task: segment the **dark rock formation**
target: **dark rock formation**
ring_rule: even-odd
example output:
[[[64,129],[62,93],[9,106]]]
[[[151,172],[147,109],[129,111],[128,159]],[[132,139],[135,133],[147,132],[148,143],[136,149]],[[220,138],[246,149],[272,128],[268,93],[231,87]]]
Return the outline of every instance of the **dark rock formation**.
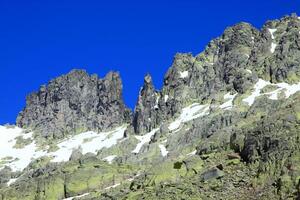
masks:
[[[220,37],[211,41],[203,52],[195,56],[189,53],[180,53],[176,54],[172,65],[165,76],[162,90],[158,93],[160,97],[158,103],[159,109],[151,112],[151,116],[156,115],[162,120],[167,120],[178,114],[183,107],[195,100],[202,103],[219,102],[223,100],[223,95],[228,92],[238,93],[242,94],[249,90],[259,78],[275,83],[284,81],[291,83],[297,83],[300,79],[299,65],[300,57],[300,21],[297,16],[288,16],[279,20],[269,21],[264,25],[261,31],[246,23],[242,22],[226,29]],[[154,101],[152,98],[152,103],[142,103],[137,105],[138,116],[149,116],[149,111]],[[146,118],[136,117],[134,124],[141,124],[145,123]],[[145,102],[153,97],[146,97],[146,92],[142,98]],[[147,132],[156,126],[151,126],[145,125]],[[276,45],[272,53],[272,45]],[[142,132],[140,128],[137,132]],[[149,92],[150,96],[153,93]],[[148,114],[143,114],[144,111]]]
[[[74,133],[85,130],[95,130],[99,131],[112,128],[130,121],[130,112],[124,104],[122,97],[122,85],[120,77],[118,73],[112,72],[108,73],[104,79],[99,79],[96,74],[91,76],[82,70],[72,70],[69,74],[62,76],[50,81],[48,85],[43,85],[38,92],[30,94],[27,98],[25,109],[20,113],[17,119],[17,125],[21,127],[33,129],[45,137],[61,138],[65,135]]]
[[[23,171],[22,176],[17,176],[8,168],[0,169],[0,199],[15,199],[29,197],[26,199],[61,199],[90,192],[92,197],[83,198],[110,199],[300,199],[300,95],[299,91],[288,98],[280,97],[284,94],[278,94],[278,99],[270,99],[267,94],[258,96],[250,107],[243,100],[253,92],[253,86],[259,78],[275,83],[281,82],[300,83],[300,18],[294,15],[277,20],[267,22],[261,30],[256,29],[247,23],[240,23],[226,29],[222,35],[210,42],[206,49],[198,55],[186,54],[177,54],[170,69],[166,73],[162,90],[156,92],[149,74],[145,77],[144,84],[140,92],[133,117],[125,106],[122,100],[122,85],[118,74],[110,73],[103,79],[87,75],[86,72],[77,70],[51,81],[48,86],[42,86],[39,92],[34,93],[27,98],[27,106],[17,119],[19,126],[31,128],[47,137],[61,138],[66,134],[91,129],[101,130],[108,129],[126,122],[132,122],[124,134],[125,138],[111,148],[104,148],[97,152],[97,156],[93,153],[82,154],[80,148],[74,150],[69,161],[61,163],[50,163],[48,156],[34,161]],[[180,113],[181,109],[196,102],[209,105],[209,114],[183,122],[176,131],[170,131],[169,126]],[[219,108],[224,102],[224,94],[228,93],[233,94],[238,93],[234,99],[232,109]],[[132,132],[142,135],[156,128],[160,129],[149,138],[135,137]],[[113,154],[118,157],[110,164],[102,159]],[[147,140],[138,154],[132,152],[143,140]],[[6,182],[15,177],[20,177],[11,187],[6,187]],[[167,151],[167,156],[162,155],[163,150]],[[270,87],[261,90],[270,91]]]
[[[156,92],[152,82],[152,78],[149,74],[145,76],[144,81],[144,86],[142,87],[139,95],[137,104],[135,110],[133,122],[134,129],[135,133],[144,133],[150,131],[154,128],[160,123],[159,120],[160,120],[157,114],[157,110],[159,109],[158,105],[160,96],[160,94]]]
[[[205,172],[201,175],[203,181],[207,181],[212,179],[216,179],[220,178],[224,176],[224,172],[217,168],[213,168]]]

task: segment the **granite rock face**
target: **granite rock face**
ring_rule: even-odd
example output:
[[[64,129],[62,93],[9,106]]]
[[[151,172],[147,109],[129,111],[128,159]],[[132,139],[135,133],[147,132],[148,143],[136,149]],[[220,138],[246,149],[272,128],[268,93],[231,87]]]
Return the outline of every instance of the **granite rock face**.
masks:
[[[278,20],[269,21],[259,30],[244,22],[227,28],[221,36],[211,41],[203,52],[195,56],[189,53],[178,53],[165,76],[162,90],[156,90],[150,75],[146,75],[132,117],[122,100],[122,86],[118,73],[109,73],[103,80],[94,75],[90,76],[84,71],[76,70],[54,80],[27,98],[27,106],[17,119],[19,126],[32,129],[48,138],[62,138],[67,134],[73,134],[86,130],[106,130],[124,123],[128,124],[127,129],[115,145],[92,152],[84,153],[83,149],[75,147],[67,162],[53,163],[51,156],[35,159],[24,171],[15,173],[9,168],[0,169],[0,199],[60,199],[72,197],[80,199],[263,199],[300,199],[300,73],[300,19],[295,14]],[[50,151],[56,151],[59,147],[55,140],[47,139],[51,146]],[[259,80],[268,85],[257,91]],[[13,158],[5,158],[2,163],[13,161]],[[284,88],[272,83],[278,83],[289,87]],[[249,97],[253,98],[253,104],[246,101]],[[86,138],[86,142],[95,138]]]
[[[72,133],[85,130],[95,130],[99,131],[112,128],[130,121],[131,114],[124,104],[122,97],[122,85],[120,77],[118,73],[112,72],[108,73],[104,79],[99,79],[96,74],[91,76],[82,70],[74,70],[66,75],[57,78],[49,82],[49,84],[41,86],[38,92],[33,93],[28,96],[26,102],[26,107],[19,115],[17,119],[17,125],[26,128],[30,128],[40,133],[43,137],[58,138],[62,138],[66,135]]]
[[[226,29],[221,36],[211,41],[203,52],[195,56],[189,53],[177,53],[172,64],[165,76],[162,91],[157,91],[158,101],[157,109],[154,109],[152,104],[145,104],[141,107],[138,103],[138,113],[148,113],[152,108],[151,115],[156,116],[161,120],[165,121],[177,115],[183,107],[195,101],[202,103],[217,103],[223,101],[223,95],[229,92],[234,93],[243,94],[247,91],[261,78],[272,83],[285,82],[292,84],[299,82],[300,42],[300,21],[297,16],[288,16],[279,20],[269,21],[259,30],[247,23],[242,22]],[[144,119],[140,121],[138,117],[134,123],[147,128],[145,130],[150,131],[148,124]],[[151,98],[144,95],[143,99]],[[154,125],[151,129],[156,128]]]
[[[144,84],[140,92],[134,114],[133,123],[135,133],[139,134],[140,133],[145,133],[150,131],[157,126],[160,122],[160,118],[157,111],[159,109],[158,105],[160,96],[160,94],[156,92],[152,82],[152,78],[149,74],[145,76],[144,80]]]

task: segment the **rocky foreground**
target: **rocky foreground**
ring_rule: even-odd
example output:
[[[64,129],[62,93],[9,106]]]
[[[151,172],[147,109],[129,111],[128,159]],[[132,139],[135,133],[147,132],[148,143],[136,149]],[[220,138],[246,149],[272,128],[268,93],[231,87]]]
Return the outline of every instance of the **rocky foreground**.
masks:
[[[26,106],[17,119],[16,126],[0,126],[0,200],[22,199],[26,200],[89,199],[226,199],[300,199],[300,18],[293,14],[278,20],[268,21],[260,31],[247,23],[240,23],[226,29],[220,37],[211,41],[203,52],[195,56],[191,54],[177,54],[172,65],[165,76],[162,90],[155,90],[150,75],[146,75],[134,112],[127,108],[123,101],[121,80],[119,73],[111,72],[102,79],[95,75],[89,75],[83,70],[75,70],[51,81],[27,97]]]

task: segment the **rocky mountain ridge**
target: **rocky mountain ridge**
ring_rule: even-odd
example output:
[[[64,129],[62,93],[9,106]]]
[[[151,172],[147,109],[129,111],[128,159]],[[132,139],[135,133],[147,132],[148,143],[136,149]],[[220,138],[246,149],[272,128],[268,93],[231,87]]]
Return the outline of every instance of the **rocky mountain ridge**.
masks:
[[[27,98],[26,107],[19,115],[17,119],[17,125],[24,128],[30,128],[40,133],[45,137],[62,138],[71,133],[79,133],[85,130],[92,130],[101,131],[113,128],[117,126],[130,121],[131,115],[131,111],[124,105],[122,94],[122,85],[120,77],[118,73],[112,72],[106,75],[105,79],[99,79],[97,75],[89,76],[85,70],[74,70],[67,74],[50,81],[48,85],[43,85],[38,92],[30,94]]]
[[[118,74],[111,72],[102,80],[81,70],[75,70],[66,75],[54,79],[46,86],[42,86],[39,91],[28,96],[26,107],[18,116],[17,125],[24,129],[0,126],[0,135],[6,148],[11,148],[10,152],[0,152],[0,199],[51,199],[227,199],[300,199],[299,179],[300,171],[299,152],[300,112],[300,18],[293,14],[278,20],[268,21],[260,31],[247,23],[240,23],[226,29],[220,37],[211,41],[203,52],[195,56],[189,53],[177,54],[164,79],[164,84],[161,90],[155,90],[150,74],[146,75],[133,114],[128,110],[122,99],[122,84]],[[29,155],[30,160],[18,156],[21,151]],[[17,167],[21,162],[25,168]]]

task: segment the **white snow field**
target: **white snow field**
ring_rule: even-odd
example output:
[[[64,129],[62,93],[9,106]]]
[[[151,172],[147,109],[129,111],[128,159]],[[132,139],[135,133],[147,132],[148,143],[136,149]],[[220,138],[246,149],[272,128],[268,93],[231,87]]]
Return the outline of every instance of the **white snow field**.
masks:
[[[273,42],[272,41],[270,49],[271,53],[274,53],[277,46],[277,44]],[[270,32],[272,40],[276,39],[275,38],[274,33],[278,30],[276,29],[268,29],[269,33]]]
[[[64,141],[58,144],[59,150],[49,154],[54,157],[53,162],[61,162],[68,161],[72,153],[73,149],[81,147],[82,148],[82,152],[83,154],[90,153],[96,153],[101,149],[105,147],[107,148],[112,147],[112,146],[117,144],[118,140],[122,139],[124,136],[124,131],[126,130],[126,126],[121,126],[112,131],[108,132],[98,133],[90,131],[79,134],[67,139]]]
[[[220,104],[220,108],[225,110],[229,110],[233,108],[233,101],[237,94],[238,93],[231,95],[230,93],[230,92],[224,95],[224,99],[227,100],[226,102],[221,105]]]
[[[254,86],[254,90],[251,95],[244,99],[242,100],[245,102],[250,106],[254,103],[256,97],[258,97],[262,95],[267,95],[269,99],[276,100],[278,99],[278,94],[282,92],[286,93],[285,94],[285,98],[289,98],[292,95],[299,91],[300,91],[300,83],[290,85],[290,84],[284,82],[275,84],[270,83],[269,81],[264,81],[266,80],[259,79],[257,83]],[[273,91],[265,93],[261,93],[261,90],[268,85],[274,86],[278,88]]]
[[[159,109],[159,106],[158,105],[160,97],[158,93],[154,94],[156,95],[156,103],[154,107],[154,109]]]
[[[274,34],[277,30],[278,29],[268,29],[269,33],[270,32],[272,40],[273,39],[275,39]]]
[[[16,143],[17,139],[16,138],[21,136],[25,139],[32,138],[32,133],[27,134],[23,133],[23,129],[16,127],[12,128],[8,128],[3,126],[0,126],[0,161],[1,161],[3,165],[1,166],[0,164],[0,169],[4,168],[6,166],[10,167],[13,171],[20,171],[27,167],[28,165],[32,160],[42,156],[46,153],[40,151],[36,151],[37,148],[35,143],[33,142],[30,144],[21,149],[18,149],[14,147]]]
[[[170,96],[166,95],[164,97],[164,102],[167,102],[169,97]]]
[[[193,152],[187,154],[187,156],[191,156],[196,155],[197,151],[198,150],[194,150]]]
[[[17,181],[17,178],[13,178],[11,179],[6,183],[8,187],[9,186],[11,185]]]
[[[140,141],[137,145],[136,148],[131,152],[137,154],[140,152],[140,151],[143,145],[150,142],[151,141],[151,137],[160,129],[158,128],[156,129],[155,129],[150,132],[145,134],[146,135],[139,136],[135,136],[137,140],[138,139]]]
[[[250,74],[252,74],[252,71],[248,69],[245,70]]]
[[[274,53],[277,46],[277,44],[273,42],[271,44],[271,48],[270,49],[271,53]]]
[[[80,195],[72,197],[70,197],[62,200],[72,200],[76,198],[81,198],[89,195],[91,193],[86,193],[81,195]]]
[[[43,156],[48,156],[53,158],[50,162],[61,162],[68,161],[74,149],[81,147],[83,154],[90,153],[95,153],[99,150],[105,147],[109,148],[117,143],[120,139],[122,139],[127,126],[123,126],[119,127],[112,131],[100,133],[92,132],[91,131],[72,136],[58,143],[57,145],[59,149],[57,151],[49,153],[45,150],[38,150],[37,146],[33,138],[31,133],[26,134],[23,129],[17,127],[13,128],[8,128],[0,125],[0,161],[2,162],[2,166],[0,163],[0,170],[6,166],[10,167],[14,171],[21,171],[28,166],[30,162],[34,160]],[[33,139],[31,143],[23,148],[18,149],[14,147],[16,143],[17,139],[16,138],[22,136],[24,139],[29,138]]]
[[[182,71],[184,72],[180,72],[180,78],[184,78],[188,77],[189,73],[188,71]]]
[[[110,164],[112,164],[112,161],[118,156],[114,155],[110,155],[112,156],[108,156],[102,159],[106,161]]]
[[[169,153],[164,145],[160,144],[159,146],[161,153],[162,156],[164,157],[168,155],[168,153]]]
[[[182,109],[181,115],[173,122],[169,125],[168,129],[173,132],[179,128],[181,124],[206,115],[209,114],[209,105],[200,105],[199,103],[195,103],[191,105]]]

